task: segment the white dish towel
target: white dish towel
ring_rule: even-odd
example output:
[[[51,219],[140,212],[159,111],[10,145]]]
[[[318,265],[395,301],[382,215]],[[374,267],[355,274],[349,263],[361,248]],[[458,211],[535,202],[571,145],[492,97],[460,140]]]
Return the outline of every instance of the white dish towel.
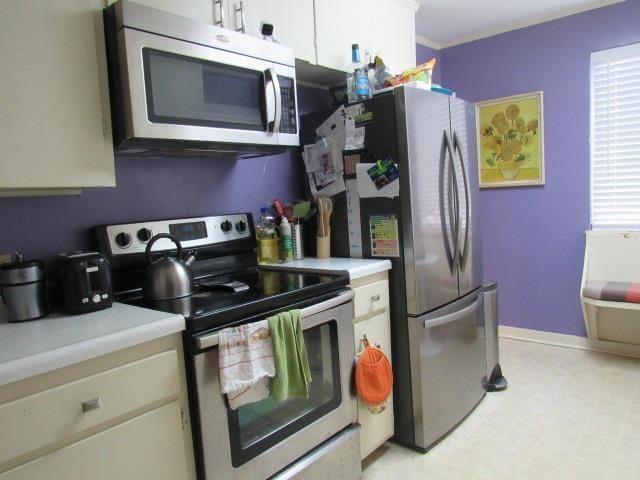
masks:
[[[265,320],[257,322],[220,330],[219,337],[219,362],[221,389],[222,393],[227,395],[230,407],[234,410],[243,405],[261,400],[269,395],[268,378],[275,376],[275,367],[272,342],[268,322]]]

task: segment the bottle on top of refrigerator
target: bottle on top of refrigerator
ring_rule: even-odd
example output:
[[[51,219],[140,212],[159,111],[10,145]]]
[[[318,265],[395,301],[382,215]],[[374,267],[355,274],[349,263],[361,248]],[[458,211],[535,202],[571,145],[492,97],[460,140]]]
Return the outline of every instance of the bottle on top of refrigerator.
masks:
[[[277,263],[279,259],[279,254],[278,235],[276,229],[275,218],[271,213],[269,208],[262,208],[261,213],[256,226],[256,234],[258,246],[258,264]]]
[[[346,74],[347,92],[349,104],[360,100],[364,100],[371,97],[371,91],[368,74],[368,66],[362,63],[360,59],[360,53],[358,44],[352,44],[352,63],[347,67]]]
[[[366,49],[366,59],[367,73],[369,81],[369,85],[371,94],[372,97],[376,90],[375,66],[372,55],[370,49]]]
[[[281,259],[285,261],[293,259],[292,231],[291,226],[286,216],[283,216],[280,225],[280,239]]]

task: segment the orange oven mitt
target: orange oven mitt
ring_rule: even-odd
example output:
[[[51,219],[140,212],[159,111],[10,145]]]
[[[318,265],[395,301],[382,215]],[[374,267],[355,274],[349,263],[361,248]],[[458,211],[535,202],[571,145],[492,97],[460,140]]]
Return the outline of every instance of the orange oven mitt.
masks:
[[[365,349],[360,354],[355,369],[355,383],[358,394],[362,400],[369,408],[372,413],[381,413],[385,408],[385,404],[391,393],[393,385],[393,374],[391,365],[386,355],[380,348],[370,345],[368,340],[365,335],[363,341]]]

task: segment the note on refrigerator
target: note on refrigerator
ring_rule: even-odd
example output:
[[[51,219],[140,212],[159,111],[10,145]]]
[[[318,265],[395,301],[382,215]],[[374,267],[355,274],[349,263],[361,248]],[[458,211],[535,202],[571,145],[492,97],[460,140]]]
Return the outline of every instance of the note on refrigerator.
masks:
[[[346,108],[345,127],[345,141],[344,150],[356,150],[364,148],[365,134],[365,126],[356,126],[356,117],[361,116],[364,112],[364,104],[356,104]]]
[[[345,191],[346,187],[343,175],[336,176],[332,182],[322,186],[317,185],[314,173],[308,173],[308,177],[311,193],[314,198],[316,198],[319,196],[332,196],[338,193]]]

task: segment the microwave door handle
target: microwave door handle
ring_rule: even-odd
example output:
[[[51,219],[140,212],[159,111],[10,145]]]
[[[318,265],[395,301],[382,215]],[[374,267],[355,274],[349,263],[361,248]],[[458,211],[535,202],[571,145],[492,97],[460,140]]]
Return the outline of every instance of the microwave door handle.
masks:
[[[265,77],[265,98],[268,99],[270,95],[269,86],[271,86],[275,105],[273,117],[269,116],[269,101],[266,102],[267,108],[267,132],[279,132],[282,111],[280,85],[275,69],[270,68],[264,71]]]

